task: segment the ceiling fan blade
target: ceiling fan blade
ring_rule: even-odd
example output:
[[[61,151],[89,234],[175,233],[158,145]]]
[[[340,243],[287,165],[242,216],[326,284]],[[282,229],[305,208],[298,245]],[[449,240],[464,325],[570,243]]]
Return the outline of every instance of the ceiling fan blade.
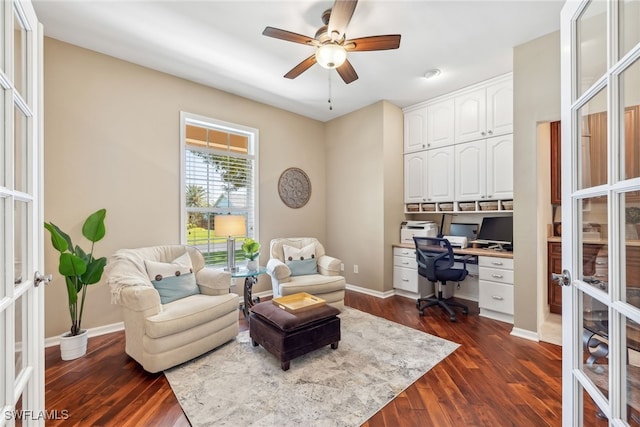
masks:
[[[348,84],[358,79],[358,76],[355,70],[349,61],[345,59],[345,62],[340,66],[336,68],[337,72],[346,84]]]
[[[328,34],[334,40],[340,40],[343,36],[356,8],[357,0],[336,0],[332,8],[328,25]],[[337,32],[337,37],[332,35]]]
[[[366,37],[348,40],[343,45],[347,51],[372,51],[396,49],[399,48],[401,35],[383,35]]]
[[[288,31],[272,27],[266,27],[262,34],[266,36],[275,38],[296,43],[310,45],[315,46],[319,43],[314,38],[302,35]]]
[[[314,54],[309,57],[297,65],[286,74],[283,76],[286,78],[293,79],[297,77],[316,63],[316,58]]]

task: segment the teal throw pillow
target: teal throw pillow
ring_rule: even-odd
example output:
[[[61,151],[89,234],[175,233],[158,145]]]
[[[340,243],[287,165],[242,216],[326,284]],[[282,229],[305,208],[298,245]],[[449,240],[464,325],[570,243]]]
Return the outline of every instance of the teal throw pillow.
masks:
[[[175,276],[161,277],[160,280],[152,280],[151,282],[158,292],[160,296],[161,303],[166,304],[182,298],[200,293],[199,288],[196,282],[194,273],[188,273]]]
[[[291,271],[291,275],[294,276],[309,275],[317,273],[317,264],[315,258],[308,258],[310,259],[286,261]]]

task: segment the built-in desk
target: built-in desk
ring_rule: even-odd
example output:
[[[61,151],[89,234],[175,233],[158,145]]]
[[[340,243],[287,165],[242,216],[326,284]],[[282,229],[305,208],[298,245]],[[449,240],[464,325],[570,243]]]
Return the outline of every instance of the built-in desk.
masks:
[[[464,281],[460,283],[461,287],[455,293],[457,297],[477,301],[480,309],[480,315],[502,321],[513,323],[513,253],[491,249],[477,248],[468,247],[463,249],[454,247],[454,255],[470,255],[477,258],[477,265],[466,265],[470,275]],[[411,298],[424,296],[424,286],[420,286],[415,259],[415,245],[398,243],[393,245],[394,257],[394,287],[397,294]]]

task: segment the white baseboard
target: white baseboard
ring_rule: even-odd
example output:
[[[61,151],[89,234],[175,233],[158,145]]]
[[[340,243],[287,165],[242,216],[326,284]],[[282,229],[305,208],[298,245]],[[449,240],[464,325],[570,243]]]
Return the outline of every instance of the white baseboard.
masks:
[[[539,337],[538,333],[532,331],[526,330],[519,328],[514,327],[511,332],[511,335],[529,340],[537,342],[539,342]]]
[[[346,289],[356,292],[376,297],[384,299],[392,296],[397,294],[393,290],[389,291],[382,292],[369,289],[349,284],[346,284]]]
[[[88,336],[89,338],[119,331],[124,330],[124,324],[125,323],[121,322],[111,324],[88,329]],[[60,343],[60,336],[53,336],[45,339],[45,348],[47,347],[58,346]]]

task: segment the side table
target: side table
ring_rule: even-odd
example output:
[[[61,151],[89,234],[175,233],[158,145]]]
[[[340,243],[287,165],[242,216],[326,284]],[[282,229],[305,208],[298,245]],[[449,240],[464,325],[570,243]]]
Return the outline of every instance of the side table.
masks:
[[[257,281],[259,275],[266,273],[267,269],[261,266],[254,270],[247,269],[245,265],[237,268],[237,270],[231,272],[231,276],[233,279],[240,278],[244,278],[244,301],[241,308],[246,319],[248,319],[250,309],[256,302],[260,302],[257,297],[255,302],[252,293],[252,287]]]

